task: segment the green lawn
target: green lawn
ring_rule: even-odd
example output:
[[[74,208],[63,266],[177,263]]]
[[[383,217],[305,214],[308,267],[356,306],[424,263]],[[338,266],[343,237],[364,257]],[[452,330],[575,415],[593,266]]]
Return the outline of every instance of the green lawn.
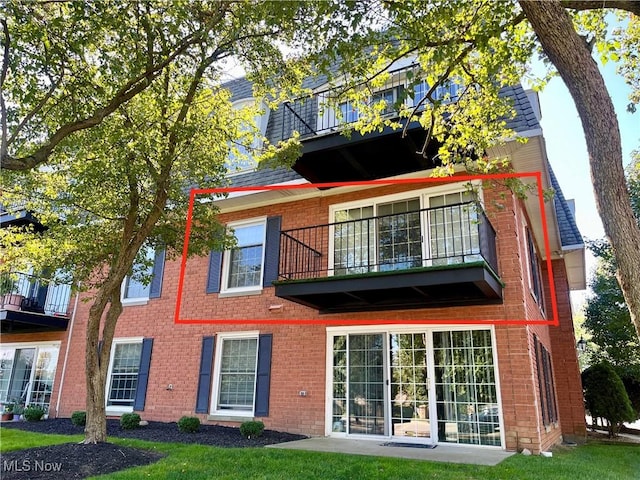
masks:
[[[640,478],[640,445],[619,445],[592,443],[578,447],[556,449],[552,458],[516,455],[493,467],[417,461],[402,459],[259,448],[227,449],[195,445],[157,443],[111,438],[113,442],[121,445],[149,449],[164,453],[168,456],[157,463],[95,478],[106,479],[128,479],[151,478],[178,479],[281,479],[285,480],[302,479],[356,479],[360,478],[381,479],[525,479],[537,480],[544,479],[619,480]],[[44,435],[10,429],[0,429],[1,441],[0,452],[80,440],[81,436]]]

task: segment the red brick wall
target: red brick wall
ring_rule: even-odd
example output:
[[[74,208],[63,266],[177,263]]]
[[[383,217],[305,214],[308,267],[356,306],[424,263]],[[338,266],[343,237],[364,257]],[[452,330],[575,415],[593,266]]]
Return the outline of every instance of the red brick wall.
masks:
[[[222,332],[241,330],[258,330],[262,333],[273,333],[273,351],[269,418],[263,419],[267,427],[315,435],[324,435],[325,405],[326,325],[400,321],[417,324],[430,321],[477,320],[540,319],[540,311],[529,293],[521,204],[510,195],[503,199],[498,192],[485,190],[485,205],[498,239],[499,274],[505,284],[503,304],[499,305],[393,311],[377,313],[318,315],[317,311],[274,297],[274,287],[265,288],[260,295],[227,298],[205,293],[208,258],[194,258],[187,261],[181,317],[246,321],[252,319],[273,319],[275,324],[173,324],[180,261],[168,261],[165,266],[162,297],[150,300],[149,305],[125,307],[116,329],[116,338],[133,337],[154,337],[144,419],[175,421],[183,415],[192,415],[195,405],[202,337]],[[548,347],[549,343],[547,328],[521,325],[496,326],[496,343],[507,449],[526,448],[537,451],[556,439],[542,428],[532,339],[534,331]],[[224,222],[261,216],[282,215],[282,229],[328,222],[329,205],[411,189],[416,186],[388,186],[365,191],[278,204],[221,215]],[[84,409],[84,339],[89,303],[80,303],[74,329],[60,411],[60,415],[67,416],[74,410]],[[318,325],[287,325],[279,322],[296,319],[314,320]],[[282,310],[270,311],[269,305],[283,305]],[[301,390],[308,392],[306,398],[298,395]],[[559,346],[567,339],[557,338]],[[171,383],[174,390],[166,390]]]
[[[563,260],[553,260],[552,265],[557,301],[559,326],[549,328],[549,343],[552,360],[561,430],[564,437],[569,440],[583,442],[586,438],[586,429],[582,387],[580,372],[575,345],[575,336],[573,326],[573,321],[569,292],[569,287]],[[547,284],[545,292],[549,299],[550,291]]]

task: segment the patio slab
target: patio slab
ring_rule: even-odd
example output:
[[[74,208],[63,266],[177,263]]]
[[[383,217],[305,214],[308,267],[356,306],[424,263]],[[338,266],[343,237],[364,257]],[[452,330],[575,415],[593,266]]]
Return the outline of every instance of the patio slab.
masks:
[[[496,465],[505,459],[516,453],[508,452],[501,449],[438,444],[435,448],[423,448],[412,446],[384,446],[385,440],[372,440],[346,439],[326,437],[315,437],[296,441],[270,445],[266,448],[274,448],[350,454],[388,457],[441,462],[472,464],[490,466]]]

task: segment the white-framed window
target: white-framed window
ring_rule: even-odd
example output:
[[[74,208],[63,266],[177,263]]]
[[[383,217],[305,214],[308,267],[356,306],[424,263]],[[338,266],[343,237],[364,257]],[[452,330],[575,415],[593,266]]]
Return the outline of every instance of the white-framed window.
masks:
[[[143,260],[136,261],[133,266],[132,273],[125,278],[122,285],[122,290],[121,297],[123,305],[127,306],[138,305],[142,305],[148,303],[151,284],[149,280],[153,272],[153,265],[155,257],[155,250],[151,248],[145,248]]]
[[[266,218],[250,220],[228,224],[236,239],[236,246],[229,250],[225,251],[223,261],[223,272],[221,293],[241,293],[261,290],[263,282],[266,229]]]
[[[29,343],[1,344],[0,349],[0,403],[11,402],[22,403],[26,406],[39,406],[48,412],[51,400],[59,353],[60,341],[48,343]]]
[[[253,415],[255,398],[258,351],[258,332],[244,332],[238,333],[219,334],[216,350],[215,368],[216,375],[214,385],[212,410],[214,414],[218,414],[248,416]]]
[[[260,149],[263,145],[263,140],[266,133],[270,112],[268,107],[264,102],[252,97],[233,102],[232,109],[238,111],[245,109],[249,110],[255,113],[251,121],[242,120],[239,129],[241,136],[248,136],[251,138],[241,138],[230,145],[230,152],[229,157],[225,164],[230,175],[233,174],[244,172],[257,168],[257,162],[254,156],[254,152]]]
[[[108,412],[115,413],[125,413],[132,412],[136,393],[141,356],[143,339],[141,338],[129,338],[125,339],[115,339],[112,344],[107,380],[106,397],[106,407]]]
[[[445,103],[453,102],[458,100],[458,97],[461,86],[456,80],[450,79],[446,79],[442,84],[438,85],[432,95],[435,100],[439,100]],[[413,107],[419,103],[431,88],[425,79],[413,86]]]
[[[340,204],[330,205],[329,220],[332,225],[329,241],[329,268],[332,275],[353,274],[404,269],[429,266],[476,262],[481,260],[478,215],[474,202],[478,199],[482,204],[482,192],[475,193],[467,189],[463,183],[456,183],[416,191],[389,195]]]
[[[529,282],[531,294],[541,309],[544,309],[544,302],[542,294],[542,289],[541,272],[539,259],[537,254],[533,237],[529,228],[525,226],[525,230],[527,249]]]

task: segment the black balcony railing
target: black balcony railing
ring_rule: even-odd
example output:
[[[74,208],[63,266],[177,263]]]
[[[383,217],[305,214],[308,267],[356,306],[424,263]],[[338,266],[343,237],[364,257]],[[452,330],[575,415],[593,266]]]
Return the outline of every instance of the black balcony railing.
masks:
[[[283,139],[290,138],[295,130],[303,139],[318,135],[334,132],[357,121],[361,117],[361,113],[349,101],[344,98],[344,87],[334,87],[283,104],[283,116],[281,134]],[[384,106],[381,113],[392,117],[397,116],[401,104],[411,109],[425,96],[429,88],[425,81],[415,83],[423,73],[418,63],[389,71],[389,78],[384,87],[372,91],[368,98],[368,105],[373,106],[384,100]],[[460,85],[449,80],[432,93],[432,98],[448,101],[456,101]]]
[[[46,277],[12,271],[0,273],[0,310],[15,310],[57,316],[67,316],[71,291],[71,285],[57,283]]]
[[[312,279],[322,277],[396,271],[425,267],[441,267],[485,261],[497,276],[496,233],[478,202],[470,202],[425,209],[288,230],[281,232],[279,281],[286,281]]]

